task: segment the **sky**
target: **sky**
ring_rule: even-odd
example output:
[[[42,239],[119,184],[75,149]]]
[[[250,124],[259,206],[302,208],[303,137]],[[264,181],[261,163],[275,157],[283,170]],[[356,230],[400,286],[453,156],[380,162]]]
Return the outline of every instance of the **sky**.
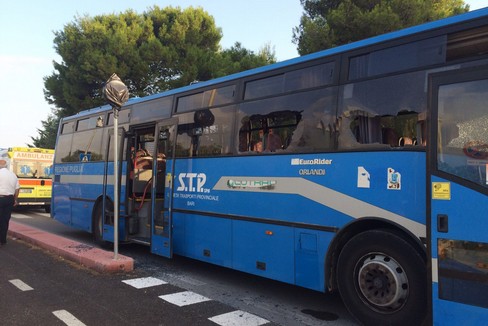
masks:
[[[53,108],[45,101],[43,92],[44,86],[43,78],[53,73],[53,61],[61,62],[53,47],[54,32],[63,30],[65,25],[74,21],[76,16],[119,13],[131,9],[141,14],[155,4],[161,8],[169,6],[185,8],[190,6],[201,7],[214,17],[216,26],[222,28],[223,36],[221,43],[223,49],[229,48],[236,42],[240,42],[244,48],[257,52],[268,43],[274,49],[278,62],[299,56],[295,46],[292,42],[293,28],[299,25],[303,10],[299,0],[158,0],[84,0],[80,1],[66,0],[47,0],[25,1],[0,0],[0,91],[2,95],[0,103],[0,148],[4,148],[32,144],[32,137],[38,137],[38,129],[42,129],[41,119],[45,121]],[[485,0],[464,1],[474,10],[487,6]]]

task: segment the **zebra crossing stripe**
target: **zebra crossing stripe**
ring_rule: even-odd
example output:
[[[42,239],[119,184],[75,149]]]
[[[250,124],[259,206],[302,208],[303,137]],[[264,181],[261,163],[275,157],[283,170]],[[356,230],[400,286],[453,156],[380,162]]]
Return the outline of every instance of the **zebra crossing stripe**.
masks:
[[[239,310],[209,318],[207,319],[221,326],[259,326],[270,322],[269,321],[255,315]],[[211,299],[191,291],[185,291],[159,296],[159,298],[177,306],[181,307],[208,301],[211,301]],[[154,277],[144,277],[135,279],[123,280],[122,282],[138,289],[167,284],[169,283]],[[68,324],[69,326],[74,325],[84,325],[82,324]]]
[[[260,317],[254,315],[240,310],[235,311],[220,315],[209,318],[208,319],[213,322],[219,325],[224,326],[257,326],[269,323],[269,321]]]
[[[65,310],[60,310],[56,311],[51,312],[59,319],[69,326],[86,326],[85,324],[72,315],[72,314]]]
[[[143,277],[145,278],[140,278],[127,280],[123,280],[122,282],[134,287],[138,289],[166,284],[168,283],[164,281],[157,278],[151,277]]]
[[[34,289],[19,279],[15,279],[8,281],[22,291],[29,291]]]
[[[211,299],[190,291],[186,291],[182,292],[165,295],[160,296],[158,297],[168,302],[176,305],[180,307],[207,301],[210,301]]]

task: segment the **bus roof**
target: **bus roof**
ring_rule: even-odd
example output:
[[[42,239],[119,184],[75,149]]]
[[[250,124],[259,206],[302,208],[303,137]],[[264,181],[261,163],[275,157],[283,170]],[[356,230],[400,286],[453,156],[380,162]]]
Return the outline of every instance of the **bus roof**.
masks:
[[[131,98],[125,103],[124,107],[138,103],[152,100],[208,86],[238,79],[256,74],[275,70],[284,67],[334,55],[393,40],[429,31],[438,29],[452,25],[482,18],[488,19],[488,7],[484,8],[422,24],[376,36],[362,40],[328,49],[260,67],[218,78],[206,81],[196,83],[186,86],[143,97]],[[98,112],[103,112],[112,108],[108,104],[102,106],[82,111],[68,118],[80,117]]]

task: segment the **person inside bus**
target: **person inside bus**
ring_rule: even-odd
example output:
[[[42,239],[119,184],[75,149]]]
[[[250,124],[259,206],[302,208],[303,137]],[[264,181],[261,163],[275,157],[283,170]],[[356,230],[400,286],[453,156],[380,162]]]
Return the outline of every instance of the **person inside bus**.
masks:
[[[143,172],[140,170],[148,170],[152,169],[152,158],[147,150],[141,147],[137,150],[133,147],[131,147],[131,151],[132,167],[129,176],[130,180],[133,180],[134,178],[139,179],[140,175]]]
[[[251,149],[252,151],[260,153],[264,151],[265,149],[265,134],[263,129],[260,129],[258,132],[257,139],[252,142],[251,145]]]
[[[136,169],[151,169],[152,167],[152,158],[148,151],[143,148],[138,149],[135,154],[134,167]]]
[[[265,135],[264,130],[259,130],[258,140],[252,145],[252,150],[256,152],[274,152],[278,149],[282,149],[282,143],[281,139],[279,135],[275,133],[273,129],[269,129]]]
[[[274,132],[274,130],[270,128],[268,131],[267,138],[266,150],[269,151],[273,152],[277,150],[282,148],[282,142],[280,136]]]
[[[264,152],[273,152],[277,150],[282,148],[282,144],[281,139],[278,134],[274,134],[272,129],[270,129],[268,134],[264,135],[263,129],[259,131],[259,140],[255,141],[252,146],[252,150],[259,153]]]
[[[252,150],[256,152],[260,152],[259,153],[263,152],[263,143],[260,139],[259,141],[255,142],[252,147]]]

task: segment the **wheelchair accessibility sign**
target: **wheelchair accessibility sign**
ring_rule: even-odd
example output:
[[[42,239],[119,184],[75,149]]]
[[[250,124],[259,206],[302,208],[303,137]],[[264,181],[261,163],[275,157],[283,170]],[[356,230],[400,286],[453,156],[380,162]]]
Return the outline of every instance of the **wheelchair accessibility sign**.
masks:
[[[451,198],[450,182],[433,182],[432,185],[432,197],[433,199],[442,200],[450,200]]]

